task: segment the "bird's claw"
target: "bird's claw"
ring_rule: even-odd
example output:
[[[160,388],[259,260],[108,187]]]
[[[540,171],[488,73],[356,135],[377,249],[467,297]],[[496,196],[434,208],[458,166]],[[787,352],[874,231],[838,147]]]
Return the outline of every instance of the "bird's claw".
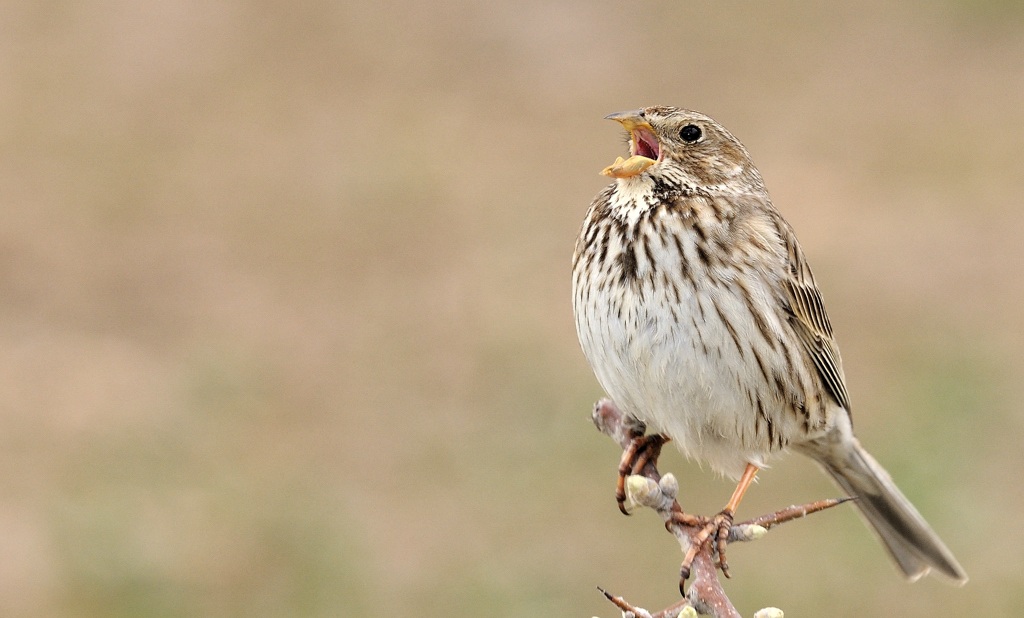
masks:
[[[655,467],[663,445],[670,439],[661,434],[640,435],[633,438],[628,448],[624,451],[619,465],[616,492],[616,499],[620,511],[626,515],[630,514],[626,506],[626,498],[625,483],[628,476],[636,474],[643,474],[645,469],[649,464]]]
[[[690,574],[693,561],[697,554],[707,545],[714,545],[708,548],[719,555],[717,565],[727,578],[731,577],[725,553],[728,537],[734,521],[734,513],[727,508],[710,519],[706,519],[703,527],[694,539],[680,567],[680,580],[679,584],[680,590],[683,594],[684,584]]]

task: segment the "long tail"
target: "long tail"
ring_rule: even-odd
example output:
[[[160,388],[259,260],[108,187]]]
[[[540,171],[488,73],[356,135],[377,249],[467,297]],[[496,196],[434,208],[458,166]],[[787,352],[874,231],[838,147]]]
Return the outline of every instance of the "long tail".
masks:
[[[874,458],[854,439],[846,444],[852,448],[831,449],[827,457],[815,457],[844,491],[858,499],[854,501],[870,526],[882,541],[899,568],[911,582],[927,574],[932,568],[958,585],[966,584],[968,577],[953,555],[916,509],[895,485],[888,474]]]

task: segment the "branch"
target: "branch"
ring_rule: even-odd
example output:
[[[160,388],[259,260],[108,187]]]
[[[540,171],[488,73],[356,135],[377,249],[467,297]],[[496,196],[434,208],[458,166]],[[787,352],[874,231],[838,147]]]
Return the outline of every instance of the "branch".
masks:
[[[624,618],[674,618],[698,613],[716,618],[742,618],[728,598],[719,579],[714,542],[700,542],[698,535],[704,530],[707,518],[685,514],[676,499],[678,492],[678,483],[673,474],[662,475],[657,471],[656,454],[645,461],[640,473],[627,478],[625,486],[627,501],[632,506],[643,506],[653,509],[664,520],[666,529],[675,536],[685,557],[680,582],[681,593],[685,579],[692,575],[693,580],[683,600],[663,610],[654,613],[631,605],[623,599],[601,590],[610,601],[622,610]],[[840,498],[820,501],[804,505],[790,507],[733,525],[728,536],[728,542],[745,542],[762,538],[771,527],[847,502],[851,498]],[[625,452],[635,439],[643,436],[646,430],[642,422],[622,413],[609,399],[603,399],[595,405],[592,418],[599,431],[613,439]],[[756,613],[754,618],[782,618],[782,611],[774,608],[766,608]],[[692,561],[686,568],[692,553]]]

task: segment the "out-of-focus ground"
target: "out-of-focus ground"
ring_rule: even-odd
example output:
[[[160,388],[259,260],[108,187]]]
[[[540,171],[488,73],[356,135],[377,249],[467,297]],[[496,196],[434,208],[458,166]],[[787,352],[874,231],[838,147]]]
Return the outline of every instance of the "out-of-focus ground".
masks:
[[[1024,208],[1024,9],[1015,2],[812,3],[554,2],[220,2],[215,1],[7,3],[0,42],[0,552],[0,614],[7,616],[616,616],[596,585],[654,609],[674,602],[679,551],[652,515],[619,516],[611,491],[618,452],[586,419],[600,391],[578,349],[569,304],[569,260],[584,208],[605,182],[596,172],[625,151],[618,128],[602,115],[647,104],[677,104],[713,114],[747,144],[780,208],[798,231],[822,285],[842,347],[859,435],[950,544],[973,578],[966,588],[903,583],[851,508],[780,528],[759,543],[732,549],[729,593],[746,615],[767,604],[797,615],[995,616],[1024,614],[1023,425],[1019,388],[1024,378]],[[748,495],[741,517],[837,493],[811,463],[794,455],[779,461]],[[663,464],[679,476],[685,507],[717,512],[732,487],[672,453]]]

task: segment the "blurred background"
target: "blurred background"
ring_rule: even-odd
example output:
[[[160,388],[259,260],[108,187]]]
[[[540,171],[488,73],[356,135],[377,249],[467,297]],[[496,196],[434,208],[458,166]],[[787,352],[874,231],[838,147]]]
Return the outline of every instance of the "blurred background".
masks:
[[[843,351],[858,433],[954,550],[973,579],[961,590],[930,580],[906,585],[850,507],[785,526],[756,544],[733,548],[728,591],[745,615],[772,604],[792,615],[1020,615],[1024,610],[1024,530],[1012,519],[1024,506],[1022,384],[1024,224],[1024,4],[996,0],[822,3],[468,1],[402,2],[83,1],[6,3],[0,20],[0,197],[0,614],[7,616],[618,616],[596,590],[599,585],[653,610],[675,602],[679,550],[652,513],[621,517],[612,497],[619,450],[589,424],[590,406],[602,394],[577,346],[570,303],[569,262],[584,209],[606,182],[597,172],[626,149],[609,112],[668,103],[708,112],[744,141],[815,266]],[[838,493],[810,462],[795,455],[779,461],[747,496],[740,518]],[[722,508],[733,486],[671,452],[662,465],[680,478],[684,507],[709,514]]]

